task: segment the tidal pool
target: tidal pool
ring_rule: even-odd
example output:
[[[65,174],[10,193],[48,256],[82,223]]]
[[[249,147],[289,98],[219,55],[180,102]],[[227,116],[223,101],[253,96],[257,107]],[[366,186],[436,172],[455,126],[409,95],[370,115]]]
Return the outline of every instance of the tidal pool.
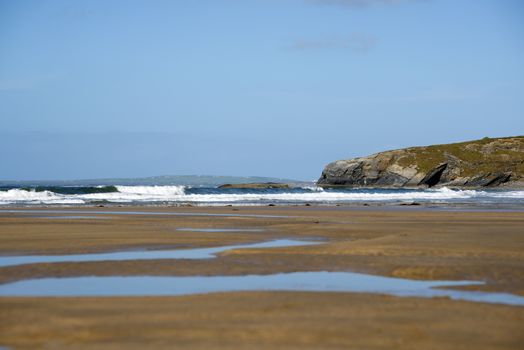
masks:
[[[264,229],[250,228],[243,229],[239,228],[177,228],[177,231],[181,231],[200,232],[206,232],[210,233],[217,232],[261,232],[265,231]]]
[[[168,250],[128,251],[86,254],[58,255],[33,255],[11,256],[0,256],[0,267],[39,263],[78,262],[105,261],[142,260],[171,259],[210,259],[216,257],[216,254],[229,250],[247,248],[270,248],[300,246],[319,244],[323,242],[302,241],[285,239],[280,239],[260,243],[244,244],[204,248]]]
[[[33,216],[30,218],[43,219],[101,219],[99,220],[106,219],[104,220],[110,219],[109,217],[95,216],[87,216],[76,215],[72,216]]]
[[[58,297],[77,296],[160,296],[200,294],[219,292],[254,291],[299,291],[322,292],[351,292],[383,294],[404,297],[447,297],[452,299],[476,302],[493,303],[524,306],[524,297],[505,293],[492,293],[443,289],[447,287],[484,284],[477,281],[422,281],[346,272],[309,271],[263,275],[221,276],[177,276],[161,277],[157,276],[109,277],[84,277],[48,278],[24,280],[0,285],[0,296],[54,296]],[[321,244],[321,241],[305,241],[281,239],[258,243],[243,244],[206,248],[169,250],[130,251],[88,254],[27,256],[0,256],[0,267],[39,263],[109,261],[167,259],[214,259],[218,253],[233,249],[288,247]]]
[[[220,292],[261,291],[357,292],[364,293],[383,294],[404,297],[447,297],[451,299],[478,302],[524,306],[524,297],[503,293],[491,293],[438,289],[434,287],[448,287],[481,284],[483,282],[461,281],[422,281],[344,272],[324,272],[300,272],[263,275],[225,276],[143,277],[90,277],[50,278],[26,280],[0,285],[0,296],[68,297],[87,296],[171,296]]]

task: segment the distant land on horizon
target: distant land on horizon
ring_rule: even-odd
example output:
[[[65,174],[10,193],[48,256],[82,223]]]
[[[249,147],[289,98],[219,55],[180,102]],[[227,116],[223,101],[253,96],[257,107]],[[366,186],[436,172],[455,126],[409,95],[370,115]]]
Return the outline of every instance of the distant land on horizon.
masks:
[[[211,175],[165,175],[161,176],[142,177],[132,178],[111,178],[89,179],[65,180],[0,180],[0,186],[47,186],[51,185],[56,186],[86,186],[109,185],[151,186],[158,185],[164,186],[169,185],[198,186],[217,186],[230,183],[240,184],[249,183],[261,183],[272,182],[296,184],[313,182],[311,181],[298,180],[283,178],[255,176],[227,176],[221,175],[217,176]]]

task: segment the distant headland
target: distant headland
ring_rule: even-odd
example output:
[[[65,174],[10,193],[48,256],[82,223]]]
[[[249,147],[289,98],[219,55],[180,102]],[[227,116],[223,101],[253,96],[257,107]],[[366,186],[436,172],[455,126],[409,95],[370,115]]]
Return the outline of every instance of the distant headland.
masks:
[[[524,188],[524,136],[500,138],[484,138],[479,140],[457,143],[419,147],[413,147],[382,152],[368,156],[332,162],[325,167],[317,183],[321,187],[339,186],[360,187],[438,187],[444,186],[462,188],[495,187],[499,186],[519,188]]]

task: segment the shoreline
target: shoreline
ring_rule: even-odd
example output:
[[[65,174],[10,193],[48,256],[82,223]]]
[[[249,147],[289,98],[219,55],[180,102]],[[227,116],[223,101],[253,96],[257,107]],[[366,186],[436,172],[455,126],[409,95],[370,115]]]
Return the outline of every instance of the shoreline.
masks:
[[[242,208],[246,209],[253,208],[278,208],[287,210],[295,208],[311,208],[333,210],[384,210],[447,211],[459,211],[463,210],[474,211],[503,211],[524,212],[524,202],[520,203],[487,203],[477,202],[447,203],[416,201],[399,201],[395,202],[377,201],[370,201],[368,202],[334,203],[320,203],[308,202],[292,204],[286,203],[253,204],[247,203],[235,203],[229,204],[219,203],[215,204],[209,203],[176,203],[172,202],[166,203],[153,202],[139,203],[113,203],[109,202],[99,203],[73,204],[48,204],[0,205],[0,214],[3,212],[30,210],[36,211],[41,210],[54,210],[61,209],[68,210],[117,209],[119,210],[128,208],[135,209],[176,209],[193,208],[197,209],[215,208],[230,209],[234,208],[238,209]]]

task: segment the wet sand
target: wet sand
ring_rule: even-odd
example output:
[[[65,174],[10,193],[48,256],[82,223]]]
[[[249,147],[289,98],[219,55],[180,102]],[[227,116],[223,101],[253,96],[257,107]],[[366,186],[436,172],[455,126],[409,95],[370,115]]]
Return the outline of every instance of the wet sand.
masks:
[[[126,210],[126,208],[80,208],[93,214],[69,214],[88,218],[64,219],[65,214],[21,213],[0,212],[0,254],[72,254],[142,249],[198,248],[265,241],[278,238],[321,239],[326,243],[312,246],[228,251],[213,260],[177,261],[162,260],[37,264],[0,268],[0,283],[38,277],[138,275],[221,275],[257,274],[302,271],[352,271],[398,277],[435,280],[486,280],[486,285],[465,288],[524,294],[524,212],[476,212],[433,210],[422,208],[377,208],[313,207],[168,208],[132,207],[132,211],[166,212],[166,215],[136,215],[98,214],[93,212]],[[518,349],[524,342],[524,308],[436,299],[403,298],[349,293],[253,292],[176,297],[40,298],[0,298],[0,344],[18,348],[64,348],[172,348],[174,343],[180,348],[353,348]],[[182,232],[178,228],[246,228],[245,232]],[[236,214],[288,216],[278,218],[240,216]],[[232,216],[190,216],[195,213],[227,214]],[[169,211],[189,215],[169,215]],[[100,216],[108,219],[100,220],[90,216]],[[45,216],[60,216],[56,220]]]
[[[444,299],[412,299],[344,293],[232,293],[162,298],[56,298],[30,299],[18,298],[0,299],[0,311],[2,322],[0,337],[4,343],[17,349],[252,349],[490,349],[520,349],[524,340],[522,330],[524,311],[520,308],[448,301]]]

